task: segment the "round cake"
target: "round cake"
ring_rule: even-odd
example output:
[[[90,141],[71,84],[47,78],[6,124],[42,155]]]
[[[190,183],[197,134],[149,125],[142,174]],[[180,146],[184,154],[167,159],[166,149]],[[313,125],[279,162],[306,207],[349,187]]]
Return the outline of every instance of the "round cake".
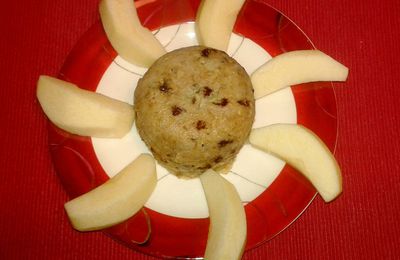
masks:
[[[139,81],[134,96],[134,107],[136,114],[135,123],[140,136],[149,148],[158,162],[178,177],[197,177],[206,170],[211,168],[219,172],[228,172],[237,154],[247,139],[254,121],[255,107],[252,85],[249,77],[245,70],[237,62],[224,52],[200,46],[195,46],[176,50],[166,54],[156,61]]]

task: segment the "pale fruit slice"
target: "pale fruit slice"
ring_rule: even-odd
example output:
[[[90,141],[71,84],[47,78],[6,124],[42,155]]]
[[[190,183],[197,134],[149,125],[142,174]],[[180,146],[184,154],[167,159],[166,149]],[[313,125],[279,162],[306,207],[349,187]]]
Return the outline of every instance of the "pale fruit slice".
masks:
[[[243,5],[246,0],[203,0],[197,12],[196,23],[196,32],[199,43],[202,45],[224,51],[227,51],[232,31],[237,18],[237,16]]]
[[[165,54],[165,50],[161,44],[147,28],[143,27],[138,17],[134,2],[131,0],[101,0],[99,7],[100,15],[103,27],[110,42],[113,47],[121,57],[132,64],[144,67],[150,67],[156,59]]]
[[[157,181],[155,161],[151,155],[147,154],[142,154],[111,179],[87,193],[70,201],[65,204],[65,209],[74,228],[81,231],[87,231],[103,229],[119,223],[131,217],[142,208],[152,193],[156,185]]]
[[[300,125],[292,124],[276,124],[252,130],[249,140],[252,145],[283,160],[301,172],[313,185],[325,201],[328,202],[336,198],[342,192],[342,181],[340,169],[333,155],[319,137],[310,130]]]
[[[302,50],[298,51],[293,51],[284,53],[273,58],[264,64],[251,75],[255,98],[257,99],[286,87],[297,84],[320,81],[346,81],[348,74],[348,68],[324,53],[318,50]]]
[[[208,260],[233,259],[240,259],[243,253],[247,235],[247,228],[245,211],[240,198],[234,186],[220,175],[212,170],[208,170],[200,176],[200,178],[205,194],[208,206],[210,218],[210,225],[207,244],[204,258]]]
[[[134,119],[134,111],[132,106],[123,102],[108,97],[97,93],[81,89],[71,83],[48,76],[40,76],[37,86],[37,97],[44,112],[51,122],[67,132],[83,136],[115,138],[123,137],[131,129]]]

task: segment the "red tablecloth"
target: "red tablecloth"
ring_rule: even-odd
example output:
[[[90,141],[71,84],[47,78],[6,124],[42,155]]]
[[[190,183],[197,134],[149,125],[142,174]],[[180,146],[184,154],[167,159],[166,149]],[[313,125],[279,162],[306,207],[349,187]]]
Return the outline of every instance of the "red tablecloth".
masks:
[[[377,1],[371,0],[333,0],[329,1],[313,0],[283,1],[277,0],[264,0],[279,9],[299,25],[318,47],[350,67],[350,76],[347,83],[336,86],[339,130],[337,158],[343,170],[344,192],[340,198],[330,204],[326,204],[318,197],[296,223],[271,241],[245,254],[243,259],[400,259],[400,253],[400,137],[399,85],[400,79],[400,3],[396,0]],[[40,74],[56,75],[68,53],[82,34],[98,19],[98,0],[44,0],[40,1],[26,0],[22,1],[2,1],[0,9],[0,185],[0,259],[154,259],[124,247],[100,233],[78,233],[71,228],[63,209],[67,197],[52,167],[47,142],[46,121],[35,97],[36,81]]]

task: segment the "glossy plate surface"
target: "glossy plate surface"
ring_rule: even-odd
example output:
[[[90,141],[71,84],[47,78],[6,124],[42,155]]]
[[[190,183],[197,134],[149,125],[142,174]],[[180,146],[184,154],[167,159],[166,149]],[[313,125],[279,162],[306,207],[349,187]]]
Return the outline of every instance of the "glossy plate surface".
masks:
[[[108,235],[132,248],[151,255],[163,257],[202,257],[205,248],[208,229],[208,212],[199,180],[179,180],[157,165],[158,181],[157,188],[144,209],[129,220],[105,231]],[[248,225],[247,249],[250,249],[270,239],[283,230],[299,216],[314,198],[315,191],[310,183],[296,171],[279,160],[246,145],[241,151],[230,173],[225,177],[235,185],[245,205]],[[50,124],[49,131],[49,140],[54,164],[65,188],[72,198],[84,193],[99,185],[115,174],[140,153],[148,151],[137,135],[135,126],[129,134],[120,140],[89,138],[71,135]],[[146,70],[129,64],[119,57],[109,43],[99,21],[80,40],[70,54],[60,73],[60,78],[74,83],[83,88],[98,92],[129,103],[133,104],[133,93],[137,81]],[[313,49],[313,45],[295,24],[271,7],[261,1],[248,0],[237,18],[228,53],[233,57],[250,73],[272,57],[287,51],[305,49]],[[310,83],[291,87],[257,101],[255,127],[281,122],[302,124],[316,132],[332,151],[335,149],[337,128],[335,95],[330,83]],[[168,51],[178,48],[196,44],[193,21],[199,4],[198,0],[145,0],[136,2],[141,22],[152,31]]]

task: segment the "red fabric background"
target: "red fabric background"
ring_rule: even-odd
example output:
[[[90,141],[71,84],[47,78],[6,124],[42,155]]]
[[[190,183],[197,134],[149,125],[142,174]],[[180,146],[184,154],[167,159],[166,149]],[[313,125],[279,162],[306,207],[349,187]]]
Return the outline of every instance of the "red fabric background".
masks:
[[[342,167],[344,180],[344,192],[340,198],[331,204],[326,204],[318,197],[298,221],[270,242],[245,254],[244,259],[400,259],[399,235],[400,229],[400,143],[399,139],[400,119],[399,112],[400,52],[400,3],[396,0],[377,1],[373,0],[300,0],[294,1],[264,0],[279,9],[299,25],[318,47],[350,67],[350,76],[347,83],[336,88],[339,119],[339,136],[336,156]],[[68,53],[82,34],[98,19],[97,0],[42,0],[2,1],[0,9],[0,224],[0,259],[154,259],[123,247],[100,233],[78,233],[71,228],[63,209],[67,197],[52,167],[47,144],[46,122],[35,98],[35,84],[40,74],[56,75]]]

